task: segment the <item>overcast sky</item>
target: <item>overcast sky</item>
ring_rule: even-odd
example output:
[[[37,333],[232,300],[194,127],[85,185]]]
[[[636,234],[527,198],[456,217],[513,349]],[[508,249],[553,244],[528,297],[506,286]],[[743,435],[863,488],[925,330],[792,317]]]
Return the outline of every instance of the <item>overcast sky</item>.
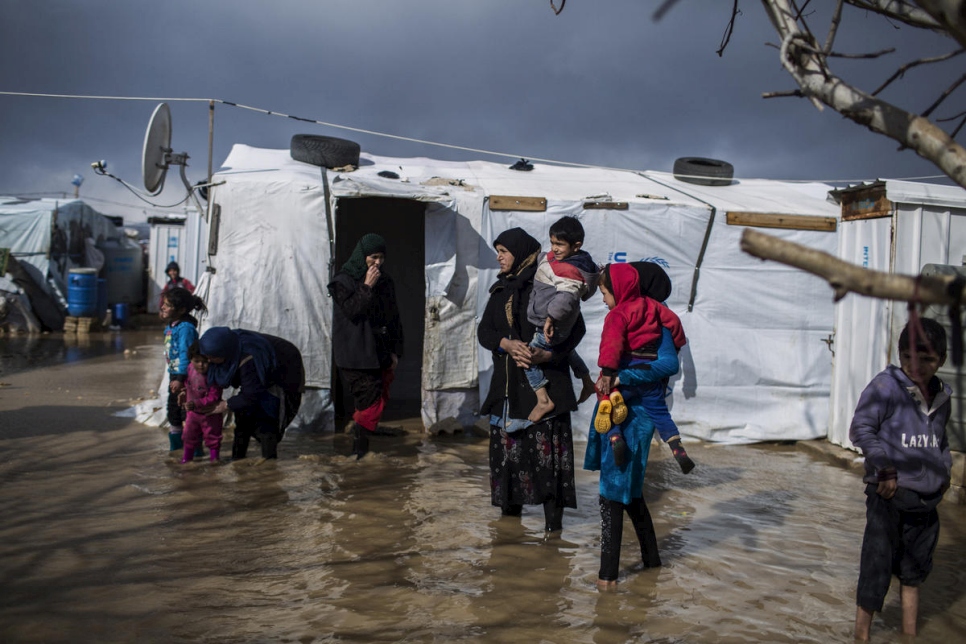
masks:
[[[730,16],[730,1],[683,0],[659,23],[651,19],[659,0],[571,0],[557,17],[546,0],[403,0],[0,0],[0,91],[141,97],[221,99],[340,125],[515,155],[632,169],[670,171],[677,156],[705,156],[732,162],[736,177],[830,180],[924,177],[940,174],[934,166],[828,109],[821,113],[801,98],[761,99],[762,93],[795,87],[777,60],[776,35],[757,1],[743,0],[731,41],[722,58],[715,55]],[[143,132],[158,101],[116,101],[0,96],[0,195],[71,191],[75,172],[86,179],[79,192],[100,211],[136,219],[143,211],[158,213],[109,179],[92,174],[90,162],[105,159],[110,171],[140,187]],[[314,133],[354,139],[369,153],[392,156],[513,162],[507,159],[362,134],[216,105],[213,164],[217,169],[235,143],[286,150],[293,133]],[[832,67],[869,92],[906,61],[955,49],[953,42],[849,8],[837,41],[842,52],[862,53],[896,46],[898,52],[878,61],[836,61]],[[188,177],[194,182],[205,177],[207,163],[208,103],[172,102],[174,150],[190,154]],[[882,97],[906,108],[921,112],[962,72],[962,62],[955,61],[912,71]],[[154,203],[175,203],[185,194],[175,173]]]

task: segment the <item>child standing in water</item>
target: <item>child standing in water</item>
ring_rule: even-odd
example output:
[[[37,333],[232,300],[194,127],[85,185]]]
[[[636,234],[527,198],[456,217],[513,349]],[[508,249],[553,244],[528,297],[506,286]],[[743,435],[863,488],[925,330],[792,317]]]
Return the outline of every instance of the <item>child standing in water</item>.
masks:
[[[628,416],[627,404],[613,382],[618,370],[628,368],[650,369],[661,341],[663,328],[670,331],[675,350],[679,350],[686,342],[680,319],[663,304],[641,294],[639,269],[631,264],[608,264],[601,273],[599,288],[609,312],[604,320],[598,364],[602,370],[598,381],[599,401],[594,421],[594,427],[598,433],[605,434],[616,465],[622,468],[627,461],[627,446],[620,426]],[[640,404],[671,449],[684,474],[690,472],[695,465],[681,445],[679,432],[670,415],[665,399],[666,383],[656,380],[652,385],[637,392]]]
[[[851,440],[865,455],[866,526],[861,549],[860,568],[856,597],[855,640],[868,640],[874,611],[881,611],[893,574],[899,578],[903,635],[916,636],[920,585],[930,573],[939,536],[939,517],[936,508],[950,484],[952,459],[945,427],[951,412],[951,389],[935,375],[946,359],[946,332],[937,321],[923,318],[918,329],[912,321],[903,329],[898,340],[899,366],[890,365],[873,379],[860,396],[849,431]]]
[[[655,427],[643,402],[656,387],[663,393],[664,388],[660,381],[677,373],[679,364],[671,329],[658,329],[660,339],[655,358],[646,367],[620,368],[610,379],[619,383],[628,409],[626,420],[622,428],[622,443],[625,447],[626,463],[618,465],[612,453],[614,445],[591,425],[585,453],[584,469],[600,471],[599,494],[601,521],[600,566],[597,585],[600,590],[615,590],[618,582],[624,513],[630,517],[640,546],[641,560],[646,569],[661,565],[653,523],[643,495],[643,490],[649,452]],[[636,275],[634,268],[626,264],[606,266],[602,272],[601,288],[606,302],[613,312],[618,311],[625,296],[640,299],[636,279],[630,280],[626,270]]]
[[[216,414],[211,413],[222,397],[222,389],[215,384],[209,384],[207,378],[209,363],[208,359],[200,353],[199,345],[196,341],[189,349],[190,362],[184,390],[181,395],[184,407],[187,413],[184,425],[183,438],[184,449],[181,464],[191,462],[203,439],[210,452],[210,462],[218,463],[222,439],[223,417],[220,413]]]
[[[594,296],[599,269],[589,254],[581,249],[584,239],[584,230],[577,217],[565,216],[552,224],[549,231],[551,251],[539,259],[527,311],[527,320],[537,328],[530,343],[531,347],[551,351],[569,336],[580,312],[580,302]],[[534,423],[553,411],[555,405],[548,395],[546,387],[548,382],[540,365],[534,365],[526,369],[527,379],[537,398],[537,403],[527,418]],[[585,383],[578,402],[585,400],[593,394],[594,384],[588,368],[575,350],[568,355],[568,362],[574,373]]]
[[[202,299],[179,287],[174,287],[163,294],[159,313],[159,317],[167,323],[164,332],[165,355],[169,380],[169,391],[167,403],[167,412],[169,424],[169,450],[174,451],[184,447],[182,438],[186,411],[180,406],[179,395],[183,390],[188,376],[189,356],[189,347],[198,340],[197,320],[190,312],[197,310],[208,312]]]

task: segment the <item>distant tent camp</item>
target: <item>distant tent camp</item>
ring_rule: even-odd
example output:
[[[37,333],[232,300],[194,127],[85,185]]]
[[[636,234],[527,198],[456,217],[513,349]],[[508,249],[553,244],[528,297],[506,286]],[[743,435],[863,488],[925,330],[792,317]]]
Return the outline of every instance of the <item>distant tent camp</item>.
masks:
[[[304,354],[309,393],[298,423],[319,428],[328,423],[341,395],[331,362],[331,302],[325,289],[333,269],[343,263],[360,235],[376,231],[388,240],[387,265],[400,293],[406,344],[392,398],[432,430],[450,430],[476,422],[479,402],[489,382],[490,356],[476,344],[476,323],[498,270],[491,241],[504,229],[519,225],[548,246],[548,225],[565,214],[581,218],[587,233],[585,247],[599,263],[646,259],[664,265],[675,287],[667,304],[681,316],[689,342],[682,352],[682,373],[673,380],[672,412],[683,432],[704,439],[728,442],[817,438],[827,434],[831,354],[827,341],[833,326],[833,305],[828,286],[820,279],[776,263],[764,263],[740,252],[738,240],[744,226],[765,226],[776,236],[834,254],[838,209],[826,200],[831,186],[760,180],[730,180],[730,176],[702,185],[662,172],[633,172],[536,164],[525,173],[503,164],[360,155],[357,168],[327,169],[292,159],[290,152],[235,145],[213,182],[209,269],[198,290],[207,297],[210,315],[203,323],[261,330],[293,340]],[[597,297],[582,307],[589,331],[579,349],[584,359],[594,366],[605,307]],[[582,436],[591,412],[587,403],[575,418],[575,431]]]
[[[105,279],[118,288],[112,301],[127,301],[130,280],[136,279],[139,287],[142,267],[139,246],[128,240],[110,218],[96,211],[81,200],[27,199],[0,196],[0,248],[8,248],[13,260],[0,287],[12,302],[15,298],[23,304],[17,309],[30,311],[38,328],[29,328],[33,324],[28,320],[26,330],[62,330],[68,295],[68,276],[71,269],[92,267],[106,274]]]

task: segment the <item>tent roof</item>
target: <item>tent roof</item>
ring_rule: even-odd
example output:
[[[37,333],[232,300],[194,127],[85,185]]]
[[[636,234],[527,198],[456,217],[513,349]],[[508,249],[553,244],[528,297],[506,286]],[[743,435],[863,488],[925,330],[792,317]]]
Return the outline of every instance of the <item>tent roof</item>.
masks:
[[[966,190],[959,186],[954,186],[895,180],[879,180],[872,182],[859,184],[842,189],[834,190],[829,193],[829,200],[840,205],[844,194],[860,192],[871,189],[884,187],[886,199],[894,203],[899,203],[936,206],[947,208],[966,208]]]
[[[483,161],[456,162],[424,158],[394,158],[361,153],[359,169],[351,172],[329,171],[331,189],[335,196],[371,195],[375,194],[404,196],[425,200],[444,200],[452,190],[482,191],[483,195],[527,196],[566,201],[610,199],[617,202],[664,203],[750,212],[834,216],[839,210],[826,202],[832,186],[820,183],[797,183],[758,179],[743,179],[726,186],[703,186],[676,180],[672,174],[652,171],[636,172],[595,167],[570,167],[536,163],[532,171],[510,171],[508,164]],[[320,183],[320,168],[293,160],[287,150],[270,150],[235,144],[218,175],[247,175],[248,180],[265,182],[301,180],[311,183]],[[397,173],[399,179],[380,177],[379,172]]]
[[[56,199],[52,198],[38,198],[28,199],[11,196],[6,196],[0,195],[0,214],[12,214],[46,212],[52,212],[58,209],[63,209],[69,205],[73,207],[75,203],[81,206],[85,205],[81,199],[69,198]]]

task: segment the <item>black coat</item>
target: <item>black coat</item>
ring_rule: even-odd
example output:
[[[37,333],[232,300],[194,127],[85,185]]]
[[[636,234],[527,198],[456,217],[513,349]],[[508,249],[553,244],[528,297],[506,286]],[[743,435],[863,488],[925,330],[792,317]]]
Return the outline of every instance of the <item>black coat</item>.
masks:
[[[511,293],[509,289],[502,288],[498,285],[492,291],[477,330],[478,340],[482,347],[491,351],[494,365],[488,394],[481,406],[481,413],[485,415],[502,415],[504,397],[509,400],[509,417],[519,419],[526,419],[536,404],[536,397],[526,378],[525,370],[517,366],[509,356],[498,347],[503,338],[519,339],[528,344],[536,329],[526,318],[527,307],[533,282],[518,293],[522,300],[513,307],[517,314],[513,327],[507,322],[506,305]],[[580,314],[570,334],[560,345],[555,345],[551,360],[541,365],[548,380],[547,391],[555,406],[554,413],[572,412],[578,408],[568,364],[568,355],[579,343],[587,331],[583,319]]]
[[[338,367],[349,369],[378,369],[388,367],[391,363],[390,354],[403,355],[403,332],[396,300],[394,284],[390,276],[384,272],[373,288],[366,286],[363,279],[356,280],[341,270],[327,287],[334,301],[332,340],[334,361]]]

